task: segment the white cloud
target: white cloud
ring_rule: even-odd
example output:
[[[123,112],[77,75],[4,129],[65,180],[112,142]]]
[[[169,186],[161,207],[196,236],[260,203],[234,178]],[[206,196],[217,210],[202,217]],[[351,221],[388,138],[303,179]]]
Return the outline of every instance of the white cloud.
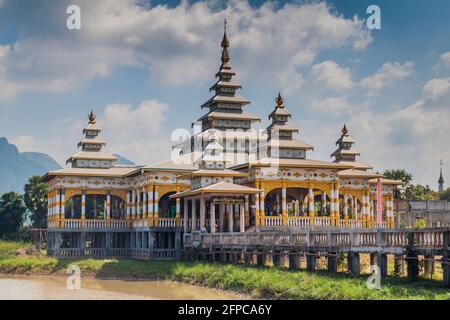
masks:
[[[320,84],[323,84],[332,89],[337,90],[346,90],[352,88],[354,84],[351,78],[351,73],[349,69],[340,67],[337,63],[331,60],[328,60],[321,63],[312,66],[311,71],[313,81]]]
[[[177,7],[159,6],[148,8],[136,5],[134,0],[111,0],[107,1],[79,1],[82,12],[82,31],[68,31],[61,27],[63,17],[58,13],[71,1],[52,2],[26,4],[44,12],[50,19],[37,21],[26,19],[20,22],[23,29],[20,38],[13,48],[0,48],[0,99],[11,99],[20,92],[62,92],[77,89],[95,77],[107,77],[119,66],[137,66],[149,69],[152,81],[173,85],[193,85],[210,81],[219,62],[221,30],[224,17],[229,18],[232,64],[240,71],[239,78],[269,85],[281,83],[295,90],[301,86],[303,77],[297,68],[312,63],[319,52],[329,49],[347,47],[361,50],[373,39],[358,18],[345,19],[342,15],[338,15],[324,3],[299,4],[287,4],[276,10],[274,3],[268,2],[258,8],[250,6],[247,1],[226,1],[226,8],[218,8],[216,2],[198,2],[191,5],[184,1]],[[17,6],[17,15],[24,8]],[[14,7],[14,2],[6,4]]]
[[[450,78],[443,78],[439,79],[433,79],[428,81],[423,87],[423,95],[427,98],[432,100],[436,100],[443,97],[449,93],[450,91]]]
[[[432,68],[435,69],[443,67],[450,67],[450,51],[442,54],[441,54],[439,62]]]
[[[404,168],[413,173],[415,177],[414,183],[430,184],[432,188],[436,189],[439,170],[438,164],[441,159],[450,164],[450,150],[448,146],[448,137],[450,137],[450,109],[447,104],[450,99],[450,92],[444,83],[443,79],[433,79],[424,84],[422,97],[407,107],[393,111],[378,113],[371,112],[367,110],[363,113],[356,113],[352,115],[349,126],[352,135],[357,141],[357,147],[367,161],[376,166],[376,170],[381,170],[392,168]]]
[[[340,114],[347,111],[350,111],[351,107],[350,103],[348,102],[346,98],[342,97],[328,97],[321,100],[315,100],[310,104],[316,109],[322,111],[325,113],[330,113],[334,115]]]
[[[108,151],[120,154],[142,164],[147,164],[156,160],[162,160],[165,156],[168,157],[170,150],[170,142],[168,138],[161,135],[161,129],[167,114],[169,107],[166,103],[155,100],[144,101],[135,109],[129,104],[111,104],[107,106],[98,121],[103,130],[102,134],[107,143]]]
[[[408,61],[403,64],[396,62],[387,62],[371,76],[366,77],[361,80],[360,84],[363,88],[368,89],[372,93],[378,92],[381,88],[392,86],[396,82],[404,79],[414,74],[414,62]]]

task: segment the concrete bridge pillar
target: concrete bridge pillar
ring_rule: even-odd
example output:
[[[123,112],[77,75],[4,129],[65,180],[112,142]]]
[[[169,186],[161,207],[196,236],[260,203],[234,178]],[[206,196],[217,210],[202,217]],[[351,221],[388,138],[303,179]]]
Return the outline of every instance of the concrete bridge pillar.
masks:
[[[377,264],[380,269],[380,272],[381,278],[386,278],[388,274],[388,265],[387,254],[379,253],[381,254],[377,254]]]
[[[316,258],[315,253],[311,253],[307,255],[307,271],[311,272],[315,272],[316,270],[316,266],[317,256]]]
[[[360,275],[360,254],[356,252],[349,252],[347,258],[347,263],[348,271],[351,275],[356,277]]]
[[[272,261],[273,267],[282,267],[282,253],[280,252],[272,252]]]
[[[219,258],[220,262],[225,263],[227,262],[227,254],[224,252],[220,252],[219,254]]]
[[[424,258],[424,272],[425,276],[430,277],[434,274],[435,268],[434,256],[432,255],[425,255]]]
[[[409,281],[417,281],[419,277],[419,263],[417,254],[413,253],[409,253],[407,256],[407,276]]]
[[[300,257],[298,253],[291,253],[289,256],[289,267],[291,270],[295,270],[300,268]]]

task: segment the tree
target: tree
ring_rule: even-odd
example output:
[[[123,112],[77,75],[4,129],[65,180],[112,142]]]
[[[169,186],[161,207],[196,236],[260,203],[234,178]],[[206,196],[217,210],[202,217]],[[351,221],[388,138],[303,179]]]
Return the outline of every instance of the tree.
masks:
[[[447,190],[442,191],[439,195],[439,199],[441,200],[445,200],[450,201],[450,188],[445,189]]]
[[[25,218],[26,208],[24,203],[23,198],[20,194],[13,192],[3,194],[0,198],[0,238],[10,238],[19,231],[23,224]]]
[[[31,176],[23,188],[25,192],[24,197],[25,204],[28,210],[32,213],[30,217],[32,222],[33,227],[42,228],[46,228],[47,220],[47,184],[40,181],[40,176]]]
[[[402,181],[402,185],[404,188],[408,186],[411,182],[413,179],[413,175],[405,170],[406,169],[392,169],[384,171],[383,176],[388,179],[397,180]],[[397,200],[401,199],[402,194],[401,193],[397,186],[396,186],[394,190],[394,196]]]
[[[417,185],[410,185],[406,187],[404,194],[406,199],[411,200],[432,200],[436,199],[436,193],[432,191],[428,185],[427,186],[423,186],[419,184]]]

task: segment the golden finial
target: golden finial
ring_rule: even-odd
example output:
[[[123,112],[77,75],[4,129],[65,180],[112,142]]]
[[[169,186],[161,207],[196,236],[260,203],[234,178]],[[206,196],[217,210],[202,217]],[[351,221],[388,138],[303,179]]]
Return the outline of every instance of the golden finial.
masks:
[[[284,104],[284,99],[282,97],[280,91],[279,93],[275,101],[276,101],[276,107],[278,108],[282,108],[284,107],[283,102]]]
[[[96,115],[94,114],[92,108],[88,116],[89,121],[90,122],[88,123],[95,124],[96,120]]]
[[[346,126],[346,125],[345,123],[342,129],[342,133],[343,135],[347,135],[348,134],[348,130]]]

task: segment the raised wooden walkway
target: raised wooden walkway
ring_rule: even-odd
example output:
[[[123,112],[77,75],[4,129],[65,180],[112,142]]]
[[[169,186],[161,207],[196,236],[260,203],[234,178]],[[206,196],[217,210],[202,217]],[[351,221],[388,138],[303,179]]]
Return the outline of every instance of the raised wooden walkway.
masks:
[[[258,230],[242,233],[218,233],[212,234],[190,233],[184,234],[184,246],[187,257],[228,262],[241,262],[256,265],[263,265],[267,258],[271,259],[274,266],[285,266],[288,258],[290,269],[299,268],[299,260],[303,255],[307,260],[307,270],[315,271],[316,259],[320,256],[326,256],[328,260],[328,271],[335,272],[337,268],[337,257],[346,253],[348,270],[357,276],[360,272],[360,263],[359,254],[366,253],[371,254],[371,265],[376,265],[379,269],[382,277],[387,275],[387,254],[395,255],[397,262],[406,261],[408,265],[408,277],[413,280],[418,278],[419,270],[419,256],[423,256],[425,262],[425,273],[433,272],[434,266],[434,261],[439,261],[442,265],[444,276],[444,285],[450,288],[450,228],[404,229],[327,229],[318,230]]]

